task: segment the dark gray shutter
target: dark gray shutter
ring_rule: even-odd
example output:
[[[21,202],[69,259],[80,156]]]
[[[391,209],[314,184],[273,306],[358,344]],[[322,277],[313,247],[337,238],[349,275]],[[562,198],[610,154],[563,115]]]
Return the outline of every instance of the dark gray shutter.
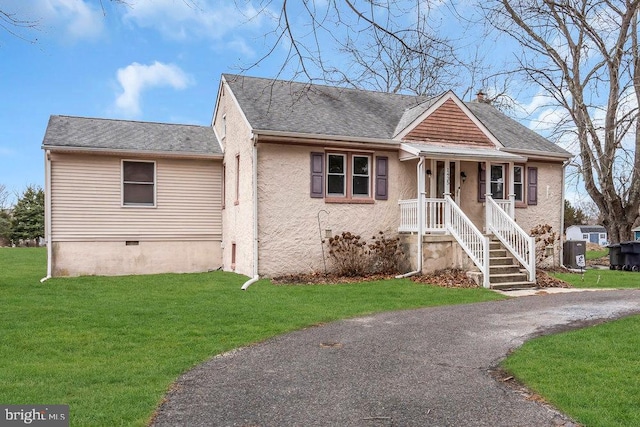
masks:
[[[323,186],[324,180],[324,153],[317,153],[311,152],[310,179],[310,197],[315,198],[323,198],[324,196]]]
[[[378,200],[388,200],[388,157],[376,157],[376,179],[375,198]]]
[[[486,176],[485,172],[484,163],[478,163],[478,202],[484,202],[486,198]]]
[[[538,195],[537,188],[538,190],[538,171],[537,167],[531,167],[527,169],[527,201],[528,205],[537,205]]]

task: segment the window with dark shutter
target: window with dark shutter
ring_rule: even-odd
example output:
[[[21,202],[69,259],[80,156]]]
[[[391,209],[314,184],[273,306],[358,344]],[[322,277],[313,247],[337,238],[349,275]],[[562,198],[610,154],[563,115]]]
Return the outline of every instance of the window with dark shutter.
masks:
[[[376,157],[376,181],[375,198],[378,200],[388,200],[388,157]]]
[[[538,167],[531,167],[527,169],[527,201],[528,205],[537,205],[538,197],[538,191],[537,193],[538,185]]]
[[[324,184],[324,153],[317,153],[311,152],[311,163],[310,194],[311,198],[320,198],[324,197],[323,182]]]

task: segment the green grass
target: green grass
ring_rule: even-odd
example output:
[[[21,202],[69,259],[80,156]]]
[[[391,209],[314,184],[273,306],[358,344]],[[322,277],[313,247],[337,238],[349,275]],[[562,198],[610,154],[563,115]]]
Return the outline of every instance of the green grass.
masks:
[[[640,426],[640,382],[640,315],[625,319],[559,335],[544,337],[528,342],[502,363],[506,369],[559,409],[573,417],[578,422],[589,427],[607,427]]]
[[[589,269],[581,273],[552,273],[552,275],[569,283],[576,288],[580,288],[627,289],[640,288],[640,273],[636,272],[616,270],[600,269]]]
[[[585,258],[588,260],[600,259],[601,258],[608,257],[609,253],[609,249],[605,248],[601,250],[598,250],[586,251]]]
[[[7,404],[70,404],[71,424],[75,426],[113,426],[145,425],[172,382],[182,373],[216,354],[306,326],[375,312],[500,299],[496,293],[482,289],[448,289],[417,284],[408,280],[391,280],[345,285],[293,286],[274,286],[268,281],[259,281],[244,292],[239,289],[247,277],[221,272],[197,274],[51,279],[43,283],[38,280],[45,275],[46,253],[44,249],[0,248],[0,380],[0,402]]]

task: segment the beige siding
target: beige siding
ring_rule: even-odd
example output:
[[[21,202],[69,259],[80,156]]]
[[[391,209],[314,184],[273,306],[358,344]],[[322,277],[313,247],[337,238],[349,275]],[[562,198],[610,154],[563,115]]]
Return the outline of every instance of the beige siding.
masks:
[[[57,154],[52,156],[52,238],[53,242],[70,241],[158,240],[220,240],[222,232],[221,207],[221,164],[220,160],[148,159],[156,161],[156,207],[123,207],[121,192],[121,157],[91,156],[72,154]]]

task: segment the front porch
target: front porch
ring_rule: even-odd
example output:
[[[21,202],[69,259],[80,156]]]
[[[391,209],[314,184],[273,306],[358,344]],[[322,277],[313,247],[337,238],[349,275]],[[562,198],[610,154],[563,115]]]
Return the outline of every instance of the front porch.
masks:
[[[515,207],[523,192],[521,174],[515,162],[527,159],[494,150],[483,150],[461,152],[437,153],[414,150],[414,157],[407,156],[404,160],[417,159],[416,198],[399,200],[399,216],[398,233],[419,236],[415,240],[415,260],[412,264],[416,272],[432,271],[453,263],[461,268],[478,270],[478,283],[487,288],[502,287],[504,282],[519,286],[535,286],[535,241],[515,222]],[[504,258],[512,258],[513,264],[507,262]]]

